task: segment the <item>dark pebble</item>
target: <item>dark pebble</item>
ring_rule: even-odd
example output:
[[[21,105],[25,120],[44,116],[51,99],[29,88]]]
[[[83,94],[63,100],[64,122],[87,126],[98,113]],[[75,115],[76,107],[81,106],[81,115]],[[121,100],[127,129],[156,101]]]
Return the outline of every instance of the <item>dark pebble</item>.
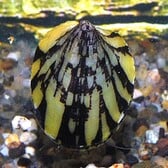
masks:
[[[148,128],[149,128],[149,124],[145,118],[140,118],[136,120],[133,125],[133,131],[136,132],[139,128],[139,127],[143,125],[147,127]]]
[[[132,166],[133,165],[139,162],[137,157],[134,156],[130,154],[129,153],[126,157],[126,163],[127,163]]]
[[[2,95],[3,94],[5,90],[3,85],[0,83],[0,95]]]
[[[10,148],[9,151],[9,157],[13,159],[19,157],[25,153],[25,146],[22,142],[19,146],[20,147],[14,148]]]
[[[165,136],[165,132],[164,128],[160,128],[159,133],[159,139],[162,138],[166,137]]]
[[[19,159],[17,163],[18,166],[25,167],[30,167],[31,163],[32,163],[30,159],[22,157],[20,158]]]
[[[108,155],[104,156],[104,157],[101,162],[100,164],[101,166],[108,167],[112,165],[113,161],[113,159],[111,155]]]

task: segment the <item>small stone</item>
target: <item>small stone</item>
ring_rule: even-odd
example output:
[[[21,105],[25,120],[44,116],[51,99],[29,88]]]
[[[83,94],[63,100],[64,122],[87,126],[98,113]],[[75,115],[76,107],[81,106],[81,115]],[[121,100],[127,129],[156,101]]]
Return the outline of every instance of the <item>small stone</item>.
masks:
[[[159,59],[158,57],[157,62],[158,68],[164,68],[166,65],[166,59],[159,56]]]
[[[162,156],[167,156],[168,154],[168,138],[163,138],[159,139],[156,145],[158,149],[157,154],[157,155]]]
[[[135,155],[128,154],[126,157],[126,163],[127,163],[131,166],[139,162],[137,157],[133,156]]]
[[[162,108],[166,110],[168,109],[168,100],[163,100],[162,103]]]
[[[105,155],[102,160],[100,165],[106,167],[110,166],[113,162],[113,159],[111,155]]]
[[[4,138],[2,134],[0,132],[0,146],[4,144]]]
[[[165,136],[165,129],[164,128],[160,128],[159,131],[159,139],[166,137]]]
[[[37,139],[37,137],[34,133],[28,132],[23,132],[20,136],[20,141],[22,142],[26,145],[27,145],[33,142]]]
[[[30,159],[22,157],[20,158],[19,159],[17,163],[18,167],[23,167],[27,168],[30,167],[31,163],[32,163]]]
[[[33,118],[28,119],[31,121],[31,127],[28,128],[28,131],[34,131],[38,130],[38,128],[36,120]]]
[[[135,132],[136,136],[140,136],[138,137],[144,136],[146,131],[149,129],[149,125],[146,119],[142,118],[141,118],[139,119],[138,119],[134,122],[133,127],[133,131]]]
[[[97,168],[94,164],[90,164],[85,167],[86,168]]]
[[[30,83],[31,83],[30,79],[23,79],[23,86],[26,88],[30,88]]]
[[[20,129],[26,130],[30,128],[31,126],[31,121],[25,117],[23,116],[15,116],[13,120],[12,121],[12,125],[13,129],[17,129],[22,128]]]
[[[153,69],[148,72],[146,80],[147,84],[152,84],[150,83],[154,84],[157,84],[160,80],[161,79],[158,69]]]
[[[17,64],[17,63],[14,59],[8,58],[2,58],[4,59],[0,59],[0,70],[2,70],[7,71],[13,69]]]
[[[17,134],[9,134],[9,136],[5,139],[5,143],[8,148],[18,148],[16,147],[20,146],[20,142],[19,138]]]
[[[152,154],[152,146],[147,146],[151,144],[141,144],[141,145],[138,151],[140,159],[143,160],[149,160],[151,158]]]
[[[14,148],[13,146],[13,148],[9,148],[9,157],[13,159],[16,158],[20,157],[21,156],[25,153],[25,146],[22,142],[19,146]]]
[[[35,148],[30,146],[27,146],[25,149],[25,153],[31,156],[34,156],[35,154]]]
[[[4,156],[9,156],[9,150],[7,146],[6,145],[2,145],[0,151],[0,153]]]
[[[142,91],[138,89],[134,89],[133,98],[134,99],[136,99],[143,96]]]
[[[146,133],[146,142],[149,143],[155,144],[158,140],[159,138],[159,132],[155,130],[147,130]]]
[[[163,138],[159,139],[159,141],[157,142],[157,146],[159,149],[166,148],[164,147],[168,146],[168,138]]]
[[[158,165],[159,166],[164,167],[162,168],[167,168],[168,166],[168,160],[167,159],[160,156],[154,156],[153,158],[152,156],[152,161]]]
[[[7,57],[9,59],[11,59],[17,62],[20,56],[20,52],[12,52],[8,54]]]

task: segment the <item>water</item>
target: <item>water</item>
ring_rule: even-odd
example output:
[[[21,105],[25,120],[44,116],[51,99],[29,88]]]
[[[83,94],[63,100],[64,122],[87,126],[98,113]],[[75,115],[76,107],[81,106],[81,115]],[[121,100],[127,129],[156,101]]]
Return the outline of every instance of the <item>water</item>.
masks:
[[[132,0],[114,1],[113,2],[106,0],[99,1],[71,0],[67,1],[49,0],[46,3],[46,0],[2,0],[0,3],[0,87],[0,122],[1,134],[7,136],[8,133],[12,133],[11,121],[15,115],[25,115],[31,118],[33,107],[31,102],[30,83],[30,74],[31,66],[34,55],[35,49],[39,40],[44,36],[44,34],[54,26],[67,20],[82,19],[87,19],[96,25],[100,25],[104,28],[119,32],[125,38],[129,45],[131,52],[135,59],[137,76],[136,77],[135,94],[136,98],[133,104],[135,106],[131,112],[130,119],[123,133],[126,138],[116,138],[118,143],[123,143],[126,147],[130,147],[131,143],[135,137],[131,127],[132,122],[137,120],[138,116],[149,119],[151,124],[159,120],[163,121],[168,120],[166,115],[168,103],[167,101],[168,79],[168,20],[167,14],[168,12],[168,4],[167,0],[150,2],[146,1],[137,2]],[[63,154],[58,148],[54,149],[47,146],[49,140],[45,140],[43,146],[41,159],[47,164],[52,164],[58,167],[63,164],[67,165],[85,166],[90,163],[97,162],[100,166],[103,160],[107,165],[107,160],[104,161],[105,156],[110,155],[110,164],[113,165],[113,154],[114,150],[111,145],[105,150],[104,148],[89,153],[85,152],[85,156],[76,152],[68,152],[63,150]],[[2,158],[0,155],[0,167],[9,162],[14,165],[21,156],[13,159],[5,155]],[[35,165],[40,165],[41,163],[35,155],[28,158],[33,160]],[[0,150],[6,151],[8,149],[3,147],[5,138],[1,138]],[[125,153],[117,159],[116,157],[115,163],[122,158]],[[38,149],[35,142],[32,146]],[[77,163],[75,158],[80,159]],[[161,117],[158,119],[158,112]],[[145,137],[139,137],[140,140]],[[89,159],[86,157],[88,155]]]

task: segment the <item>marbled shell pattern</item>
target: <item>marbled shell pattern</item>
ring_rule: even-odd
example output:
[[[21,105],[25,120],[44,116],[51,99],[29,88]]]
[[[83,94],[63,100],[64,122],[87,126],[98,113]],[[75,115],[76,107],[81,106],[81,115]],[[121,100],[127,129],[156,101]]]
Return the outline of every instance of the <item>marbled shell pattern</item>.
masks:
[[[69,21],[57,26],[49,32],[46,35],[40,42],[36,51],[32,67],[31,82],[32,96],[35,108],[37,112],[37,116],[46,134],[64,146],[74,148],[85,148],[102,143],[108,139],[116,127],[120,122],[124,115],[124,110],[127,109],[132,98],[135,73],[134,60],[129,52],[128,47],[123,38],[116,33],[101,29],[100,27],[93,26],[89,21]]]

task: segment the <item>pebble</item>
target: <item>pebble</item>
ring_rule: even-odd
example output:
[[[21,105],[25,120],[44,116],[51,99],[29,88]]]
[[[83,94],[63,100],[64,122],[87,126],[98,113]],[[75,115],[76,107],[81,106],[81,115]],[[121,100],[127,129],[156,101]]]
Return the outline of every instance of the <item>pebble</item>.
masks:
[[[22,157],[20,157],[17,163],[18,167],[19,168],[29,168],[30,167],[32,162],[31,161],[30,159]]]
[[[84,168],[98,168],[94,165],[96,164],[91,163],[91,164],[88,165]]]
[[[25,155],[25,145],[22,143],[20,143],[20,145],[15,147],[9,148],[9,157],[13,159],[16,158],[21,157],[24,153]]]
[[[8,59],[11,59],[17,62],[19,59],[21,55],[20,52],[16,51],[18,52],[10,52],[7,56]]]
[[[136,136],[137,136],[141,137],[145,135],[145,132],[149,129],[149,125],[146,119],[144,118],[140,118],[136,120],[133,124],[133,131],[135,132]]]
[[[135,156],[131,154],[128,154],[126,157],[126,163],[127,163],[131,166],[139,162],[138,158]]]
[[[23,132],[20,136],[20,141],[24,143],[25,145],[29,145],[29,144],[34,142],[37,138],[37,137],[34,133],[28,132]]]
[[[111,155],[105,155],[102,160],[100,164],[101,165],[105,167],[106,167],[110,166],[113,162],[113,159]]]
[[[6,145],[2,145],[0,151],[0,153],[4,156],[9,156],[9,149]]]
[[[157,64],[158,68],[164,68],[166,65],[166,59],[160,56],[157,58]]]
[[[26,130],[30,128],[31,126],[31,121],[25,117],[23,116],[15,116],[13,120],[12,121],[12,125],[13,129],[17,129],[22,128],[20,129]]]
[[[25,149],[25,153],[31,156],[34,156],[36,151],[36,149],[34,147],[30,146],[26,146]]]
[[[159,156],[154,156],[154,158],[153,156],[151,160],[153,160],[151,161],[157,164],[159,166],[164,167],[162,168],[167,168],[168,166],[168,160],[166,158]]]
[[[19,147],[21,143],[17,134],[9,134],[9,135],[5,140],[5,145],[10,149],[11,148],[15,148]]]
[[[152,147],[149,147],[148,144],[141,144],[139,150],[138,149],[139,157],[141,160],[149,160],[152,156]]]
[[[38,129],[37,123],[35,119],[33,118],[28,119],[30,120],[31,124],[31,126],[26,130],[29,131],[37,131]]]
[[[145,134],[146,132],[145,138],[146,136],[146,142],[149,143],[155,144],[158,140],[159,138],[159,132],[155,130],[146,130]]]
[[[168,154],[168,138],[161,138],[161,140],[160,138],[156,144],[157,148],[158,148],[157,155],[162,156],[167,156]]]

